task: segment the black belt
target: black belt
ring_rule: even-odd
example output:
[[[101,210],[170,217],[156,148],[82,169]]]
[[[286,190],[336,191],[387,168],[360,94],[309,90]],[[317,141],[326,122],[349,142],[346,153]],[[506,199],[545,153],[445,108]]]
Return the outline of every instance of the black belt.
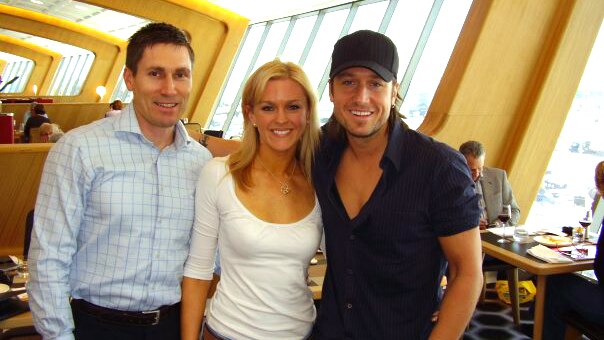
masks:
[[[72,310],[81,312],[98,318],[99,319],[116,324],[125,325],[138,325],[142,326],[159,324],[164,318],[171,314],[180,310],[180,302],[169,306],[163,306],[155,310],[138,312],[117,310],[99,306],[93,304],[81,299],[72,299],[71,304]]]

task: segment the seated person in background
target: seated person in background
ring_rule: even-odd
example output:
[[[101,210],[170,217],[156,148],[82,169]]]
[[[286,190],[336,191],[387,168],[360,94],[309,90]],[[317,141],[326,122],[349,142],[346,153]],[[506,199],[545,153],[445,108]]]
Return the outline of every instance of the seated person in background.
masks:
[[[35,105],[39,104],[37,102],[33,102],[31,103],[30,104],[30,109],[24,113],[23,120],[22,119],[23,127],[27,122],[27,120],[31,117],[34,110]],[[48,118],[47,114],[42,115],[46,117]]]
[[[25,125],[23,137],[25,143],[29,143],[31,138],[30,133],[31,128],[38,128],[44,123],[51,123],[50,119],[47,117],[45,109],[43,104],[36,104],[33,110],[33,114],[27,121]]]
[[[473,179],[476,185],[476,192],[482,196],[479,203],[481,208],[480,230],[483,230],[490,226],[494,225],[497,220],[503,205],[511,205],[511,217],[507,225],[516,225],[520,217],[520,209],[513,195],[511,186],[508,180],[505,170],[494,168],[484,167],[484,163],[486,155],[485,149],[481,143],[476,141],[467,141],[460,146],[459,150],[465,157]]]
[[[196,213],[189,254],[184,271],[181,322],[183,339],[199,339],[201,323],[214,268],[216,248],[220,249],[221,277],[207,315],[207,323],[204,330],[204,339],[306,339],[312,330],[316,312],[306,281],[309,263],[319,246],[322,230],[320,209],[310,180],[311,162],[320,138],[315,95],[307,77],[299,66],[275,60],[264,65],[254,72],[245,85],[243,94],[244,132],[240,150],[226,158],[214,158],[203,168],[196,192]]]
[[[25,112],[23,118],[22,123],[23,121],[23,126],[27,123],[28,119],[32,116],[32,113],[37,102],[32,102],[31,101],[29,110]]]
[[[53,123],[44,123],[39,127],[41,141],[44,142],[49,142],[54,143],[58,141],[58,139],[62,137],[64,133],[57,124]]]
[[[105,113],[105,117],[110,117],[115,116],[120,114],[122,109],[123,109],[123,104],[121,100],[116,100],[111,103],[110,102],[110,106],[111,110]]]
[[[566,325],[561,319],[561,315],[569,311],[574,311],[590,322],[604,327],[604,233],[602,229],[603,220],[591,222],[600,226],[600,232],[597,244],[597,250],[594,262],[594,269],[598,284],[590,282],[583,278],[573,274],[555,275],[549,277],[547,286],[544,313],[543,338],[549,340],[564,339]],[[596,186],[600,195],[604,195],[604,160],[596,165],[595,176]]]

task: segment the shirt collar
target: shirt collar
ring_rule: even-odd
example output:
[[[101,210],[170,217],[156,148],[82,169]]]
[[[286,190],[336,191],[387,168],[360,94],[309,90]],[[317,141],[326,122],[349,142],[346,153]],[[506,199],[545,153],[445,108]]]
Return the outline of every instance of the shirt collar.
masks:
[[[134,134],[138,135],[142,138],[146,139],[142,133],[134,110],[134,104],[132,103],[123,109],[121,114],[117,116],[113,124],[114,131]],[[178,149],[187,146],[191,146],[191,143],[196,143],[188,134],[186,129],[180,119],[175,126],[175,139],[172,146]]]
[[[397,172],[400,171],[402,165],[403,145],[404,134],[407,127],[398,120],[396,120],[389,132],[388,143],[380,164],[383,170],[386,161],[389,161],[394,167]]]
[[[391,164],[395,172],[400,172],[402,165],[403,148],[405,133],[409,128],[403,123],[397,120],[389,132],[388,137],[388,143],[385,152],[380,162],[380,166],[387,174],[389,168],[386,164]],[[322,148],[328,170],[334,177],[343,152],[347,146],[346,142],[341,141],[329,138],[324,126],[323,131],[323,143]]]

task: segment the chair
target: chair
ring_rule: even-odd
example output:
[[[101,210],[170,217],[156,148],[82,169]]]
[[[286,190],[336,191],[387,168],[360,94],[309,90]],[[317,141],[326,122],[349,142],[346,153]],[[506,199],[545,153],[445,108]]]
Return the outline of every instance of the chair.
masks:
[[[187,130],[187,131],[190,135],[192,132],[198,135],[201,135],[202,132],[201,131],[202,129],[201,124],[197,123],[186,123],[184,125]]]
[[[593,340],[598,339],[604,339],[604,328],[598,325],[594,324],[589,321],[585,319],[579,314],[572,310],[565,313],[561,316],[562,320],[566,323],[565,338],[567,340],[583,339],[582,334]]]
[[[221,138],[223,137],[224,131],[222,130],[204,130],[203,133],[210,136],[214,137]]]
[[[483,272],[483,286],[480,298],[480,303],[484,303],[485,300],[487,279],[486,274],[487,272],[496,271],[496,272],[505,270],[507,276],[513,319],[515,325],[520,325],[520,312],[518,288],[518,268],[516,267],[501,261],[492,261],[494,263],[484,264],[484,259],[485,255],[483,252],[483,264],[482,268]]]
[[[29,248],[30,247],[31,235],[33,229],[34,217],[34,209],[32,209],[32,210],[28,212],[26,219],[25,231],[24,238],[24,248],[23,253],[24,259],[27,259]]]
[[[39,128],[30,128],[29,133],[29,143],[41,143],[41,137]]]

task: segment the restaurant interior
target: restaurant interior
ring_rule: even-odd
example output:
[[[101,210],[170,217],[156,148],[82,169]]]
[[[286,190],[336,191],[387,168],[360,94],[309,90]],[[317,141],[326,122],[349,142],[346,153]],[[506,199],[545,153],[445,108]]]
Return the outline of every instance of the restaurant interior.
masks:
[[[561,261],[529,253],[537,244],[536,237],[562,236],[564,226],[570,239],[582,220],[588,220],[583,238],[596,242],[604,214],[604,203],[597,195],[592,174],[596,164],[604,159],[604,65],[604,35],[603,30],[604,0],[436,0],[414,5],[394,0],[269,1],[221,0],[141,0],[119,1],[97,0],[0,0],[0,203],[0,258],[15,258],[0,267],[2,274],[11,274],[11,291],[0,291],[0,339],[40,339],[34,329],[23,284],[27,279],[26,251],[29,233],[28,216],[34,208],[45,160],[54,144],[41,139],[37,128],[31,143],[24,143],[25,115],[34,103],[43,104],[48,118],[65,132],[104,118],[110,103],[119,98],[127,106],[132,98],[122,79],[128,37],[148,22],[168,22],[188,32],[196,57],[190,99],[182,119],[194,133],[207,133],[234,140],[242,134],[241,87],[246,77],[260,64],[278,57],[301,64],[317,89],[322,124],[332,115],[327,86],[330,48],[339,37],[360,29],[374,29],[393,38],[401,55],[401,87],[404,91],[399,108],[412,128],[456,149],[467,140],[481,141],[487,151],[485,166],[505,170],[521,213],[519,223],[531,235],[529,240],[513,240],[514,227],[481,232],[482,254],[504,261],[501,267],[485,269],[483,293],[464,339],[542,339],[544,303],[548,276],[572,272],[594,281],[593,257]],[[604,329],[574,315],[567,318],[567,338],[604,339]],[[319,307],[326,266],[324,255],[319,252],[309,270],[309,287]],[[499,282],[507,284],[506,302],[502,301]],[[527,291],[525,280],[534,284]],[[507,236],[509,243],[497,242]]]

